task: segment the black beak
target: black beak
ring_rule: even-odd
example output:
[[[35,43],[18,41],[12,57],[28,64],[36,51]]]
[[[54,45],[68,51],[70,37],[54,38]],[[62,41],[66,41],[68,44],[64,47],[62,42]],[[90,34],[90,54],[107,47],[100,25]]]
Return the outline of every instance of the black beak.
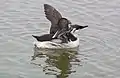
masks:
[[[84,26],[79,25],[75,24],[76,25],[71,25],[72,29],[73,27],[73,32],[77,31],[75,30],[83,29],[87,27],[88,27],[88,25]]]
[[[84,26],[79,26],[78,29],[82,29],[88,27],[88,25]]]
[[[79,25],[75,24],[76,25],[71,25],[72,28],[76,28],[76,30],[81,29],[88,27],[88,25],[84,26]]]

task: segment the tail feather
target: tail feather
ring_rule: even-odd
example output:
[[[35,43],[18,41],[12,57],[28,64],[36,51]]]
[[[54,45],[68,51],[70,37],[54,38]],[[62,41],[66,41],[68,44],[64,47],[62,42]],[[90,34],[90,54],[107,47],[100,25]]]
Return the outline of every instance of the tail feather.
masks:
[[[32,35],[37,41],[40,41],[38,36]]]
[[[54,35],[50,34],[43,34],[45,35],[38,36],[32,35],[36,40],[37,38],[37,41],[48,41],[52,40],[52,36]]]
[[[37,38],[37,36],[31,35],[35,38]]]

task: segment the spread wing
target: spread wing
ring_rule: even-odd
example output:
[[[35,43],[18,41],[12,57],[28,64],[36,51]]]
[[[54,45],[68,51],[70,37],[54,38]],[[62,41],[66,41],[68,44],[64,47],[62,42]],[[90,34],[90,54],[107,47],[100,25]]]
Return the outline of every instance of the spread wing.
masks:
[[[54,31],[54,33],[57,31],[57,29],[56,31],[58,21],[62,18],[61,14],[53,7],[51,5],[45,4],[44,5],[44,10],[46,17],[51,23],[51,25],[50,32]]]

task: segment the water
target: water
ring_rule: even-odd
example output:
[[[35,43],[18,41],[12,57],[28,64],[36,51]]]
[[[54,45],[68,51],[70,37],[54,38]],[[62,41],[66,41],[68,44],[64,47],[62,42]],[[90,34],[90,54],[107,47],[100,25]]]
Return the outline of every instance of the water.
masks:
[[[58,0],[4,0],[0,1],[0,35],[0,78],[55,78],[119,78],[120,76],[120,41],[120,21],[119,23],[120,17],[120,1],[118,0],[111,0],[113,1],[105,0],[70,0],[66,0],[62,1]],[[41,35],[48,32],[50,26],[50,22],[46,19],[43,10],[43,4],[46,3],[50,4],[60,11],[63,16],[66,17],[74,23],[84,25],[88,25],[89,27],[79,32],[80,44],[79,50],[78,51],[64,50],[40,50],[34,49],[33,42],[34,40],[31,35],[33,34],[36,35]]]

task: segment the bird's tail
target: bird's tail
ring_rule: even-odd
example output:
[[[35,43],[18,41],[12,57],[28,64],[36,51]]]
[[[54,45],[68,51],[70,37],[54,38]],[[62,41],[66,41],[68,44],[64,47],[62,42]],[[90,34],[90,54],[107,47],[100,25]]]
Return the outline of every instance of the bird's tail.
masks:
[[[32,35],[33,37],[37,39],[38,37],[34,35]]]

